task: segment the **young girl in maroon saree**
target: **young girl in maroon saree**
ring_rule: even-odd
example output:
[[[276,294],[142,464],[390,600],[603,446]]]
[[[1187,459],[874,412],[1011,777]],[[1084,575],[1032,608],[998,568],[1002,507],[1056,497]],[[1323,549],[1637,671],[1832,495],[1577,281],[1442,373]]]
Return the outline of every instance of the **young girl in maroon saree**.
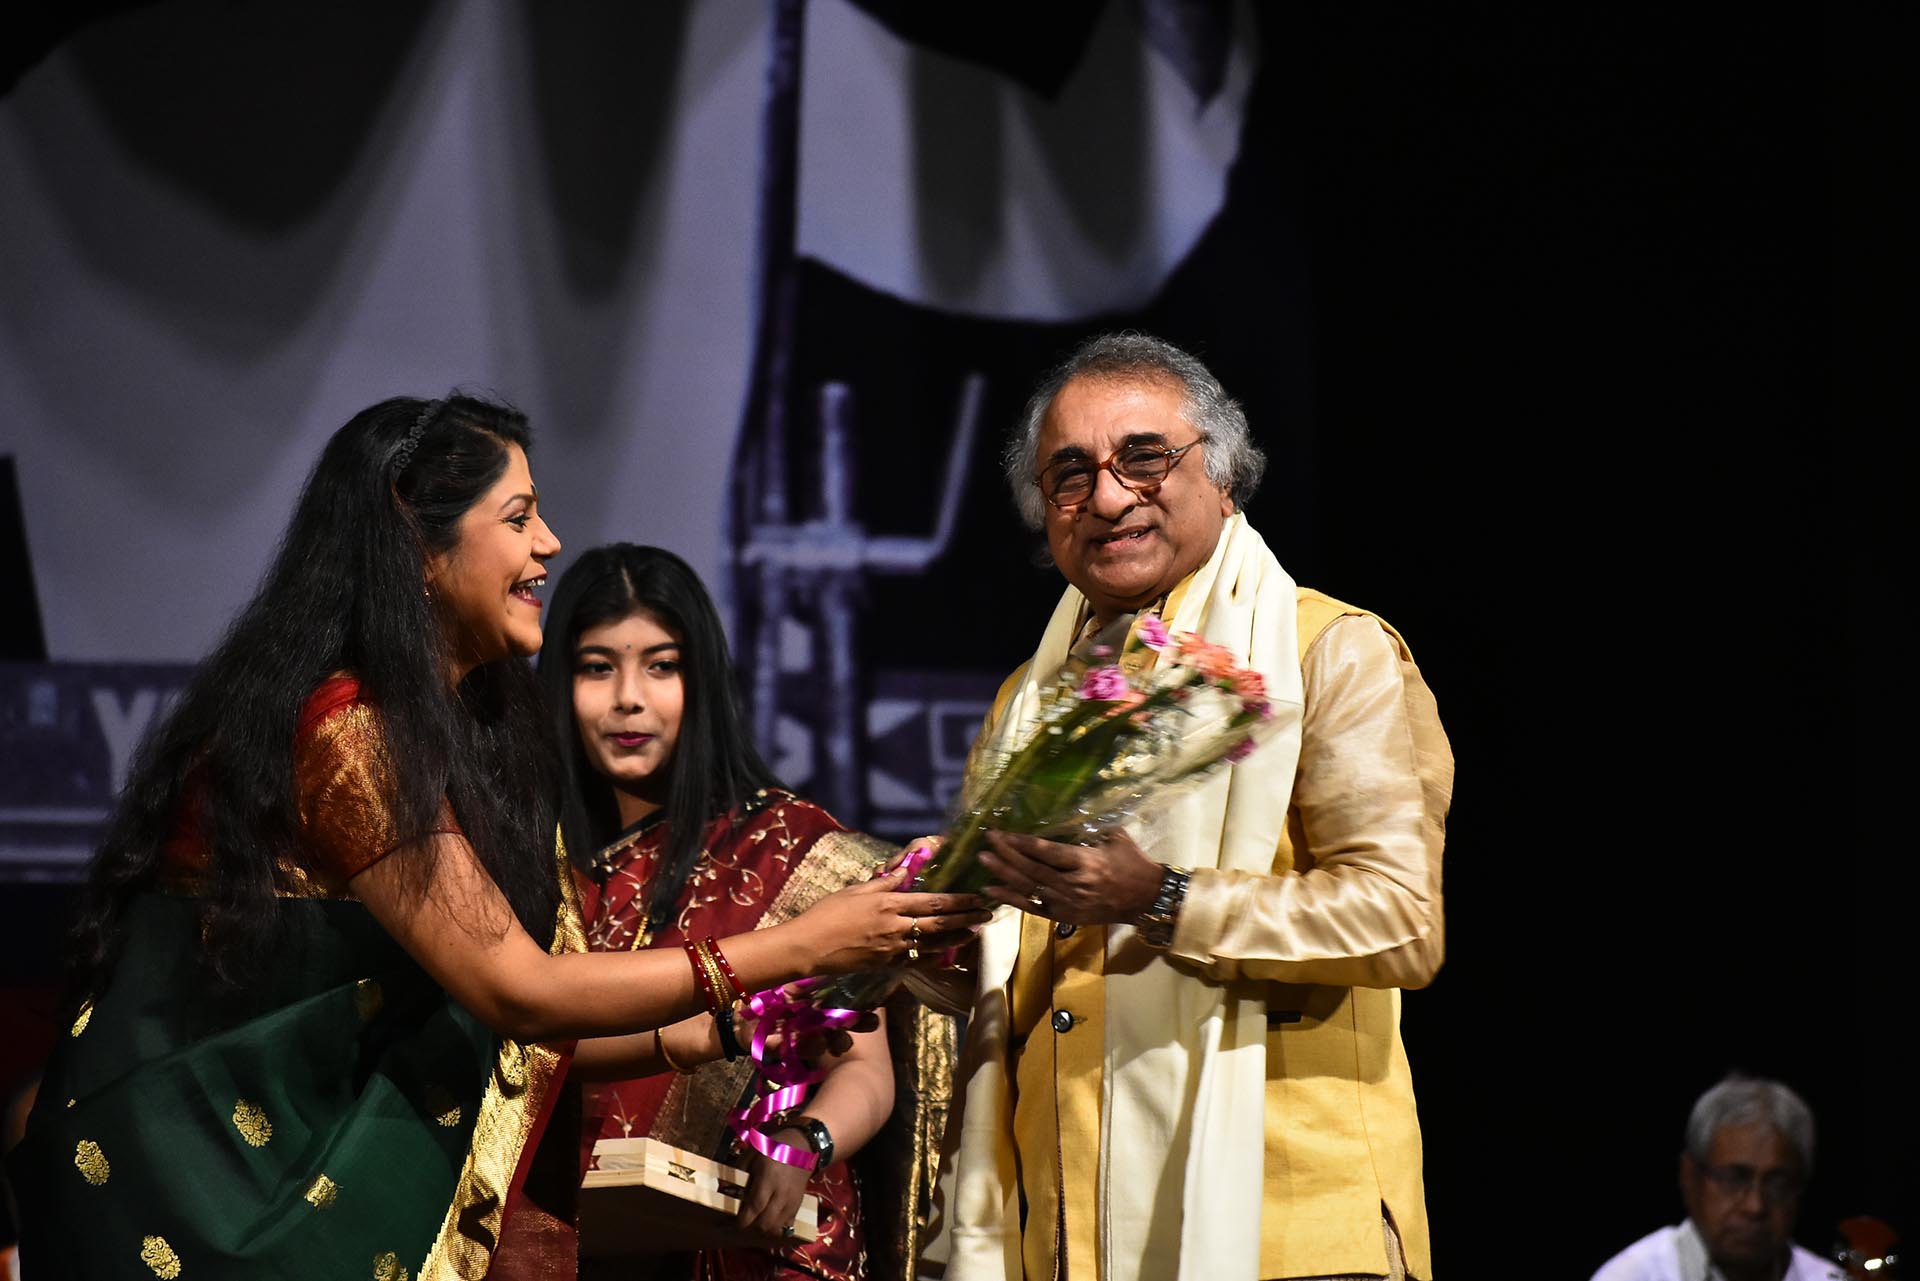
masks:
[[[556,718],[566,762],[562,826],[569,847],[588,855],[588,946],[597,951],[680,950],[688,941],[776,926],[827,893],[871,878],[898,848],[847,829],[822,809],[781,788],[754,748],[736,709],[724,632],[706,591],[685,561],[662,549],[622,544],[590,549],[563,575],[556,589],[540,676]],[[720,1280],[808,1277],[852,1281],[869,1276],[870,1202],[883,1197],[890,1215],[912,1170],[885,1166],[869,1172],[866,1187],[847,1159],[874,1139],[894,1111],[896,1089],[885,1026],[855,1035],[799,1110],[765,1127],[770,1139],[823,1158],[812,1172],[744,1147],[729,1129],[728,1119],[760,1090],[750,1057],[726,1058],[718,1042],[667,1030],[653,1075],[588,1088],[586,1139],[650,1136],[748,1170],[738,1243],[683,1254],[621,1260],[619,1276]],[[819,1198],[819,1234],[812,1242],[781,1235],[806,1191]],[[909,1014],[904,1035],[921,1035]]]

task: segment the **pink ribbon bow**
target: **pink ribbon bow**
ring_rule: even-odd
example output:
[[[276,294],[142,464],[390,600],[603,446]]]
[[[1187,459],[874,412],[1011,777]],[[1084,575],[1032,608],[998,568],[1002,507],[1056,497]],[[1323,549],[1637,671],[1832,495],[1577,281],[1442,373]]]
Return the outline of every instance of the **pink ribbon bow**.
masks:
[[[863,1012],[857,1009],[819,1006],[807,998],[809,991],[821,985],[815,979],[805,979],[757,993],[748,999],[745,1007],[757,1019],[748,1054],[758,1066],[762,1079],[774,1088],[731,1116],[728,1127],[746,1145],[776,1161],[811,1170],[817,1163],[817,1155],[771,1139],[760,1127],[778,1119],[803,1103],[810,1086],[824,1077],[826,1069],[808,1066],[799,1049],[806,1040],[856,1025]],[[895,871],[905,870],[904,885],[911,885],[934,853],[930,847],[914,846]],[[781,1037],[778,1051],[770,1054],[766,1046],[776,1032]]]

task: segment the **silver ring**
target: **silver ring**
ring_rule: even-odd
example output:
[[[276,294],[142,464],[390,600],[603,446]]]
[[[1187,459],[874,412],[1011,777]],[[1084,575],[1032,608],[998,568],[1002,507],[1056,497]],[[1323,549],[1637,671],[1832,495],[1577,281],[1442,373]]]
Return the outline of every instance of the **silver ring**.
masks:
[[[1040,914],[1044,914],[1046,909],[1046,903],[1037,891],[1028,896],[1028,901],[1034,911]]]
[[[792,1238],[797,1236],[797,1229],[794,1225],[790,1224],[782,1228],[782,1236],[786,1238]]]

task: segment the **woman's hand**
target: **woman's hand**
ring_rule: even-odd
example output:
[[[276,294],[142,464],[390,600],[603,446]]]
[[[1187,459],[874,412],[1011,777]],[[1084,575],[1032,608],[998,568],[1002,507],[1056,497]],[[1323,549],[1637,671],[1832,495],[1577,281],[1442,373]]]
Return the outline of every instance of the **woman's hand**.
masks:
[[[872,880],[849,886],[821,898],[787,924],[803,933],[812,976],[845,974],[881,968],[914,954],[916,958],[964,943],[991,917],[988,903],[977,895],[944,893],[906,893],[898,889],[905,877],[897,866]]]
[[[735,1221],[738,1228],[744,1232],[777,1243],[789,1240],[783,1233],[794,1222],[809,1180],[810,1170],[777,1161],[755,1150],[749,1170],[749,1177]],[[768,1137],[774,1141],[805,1151],[809,1142],[803,1132],[789,1128],[770,1132]]]

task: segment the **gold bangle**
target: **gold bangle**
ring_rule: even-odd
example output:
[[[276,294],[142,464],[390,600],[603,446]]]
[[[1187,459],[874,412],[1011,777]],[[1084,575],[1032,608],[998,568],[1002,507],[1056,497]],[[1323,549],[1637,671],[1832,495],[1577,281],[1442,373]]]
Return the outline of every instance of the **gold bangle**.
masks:
[[[676,1062],[666,1046],[661,1028],[655,1027],[654,1032],[655,1048],[660,1058],[675,1072],[681,1074],[687,1074],[694,1070]]]
[[[722,1009],[730,1008],[738,1003],[738,999],[722,968],[714,956],[710,945],[703,942],[699,947],[699,955],[707,975],[713,1001],[712,1011],[716,1014]]]

